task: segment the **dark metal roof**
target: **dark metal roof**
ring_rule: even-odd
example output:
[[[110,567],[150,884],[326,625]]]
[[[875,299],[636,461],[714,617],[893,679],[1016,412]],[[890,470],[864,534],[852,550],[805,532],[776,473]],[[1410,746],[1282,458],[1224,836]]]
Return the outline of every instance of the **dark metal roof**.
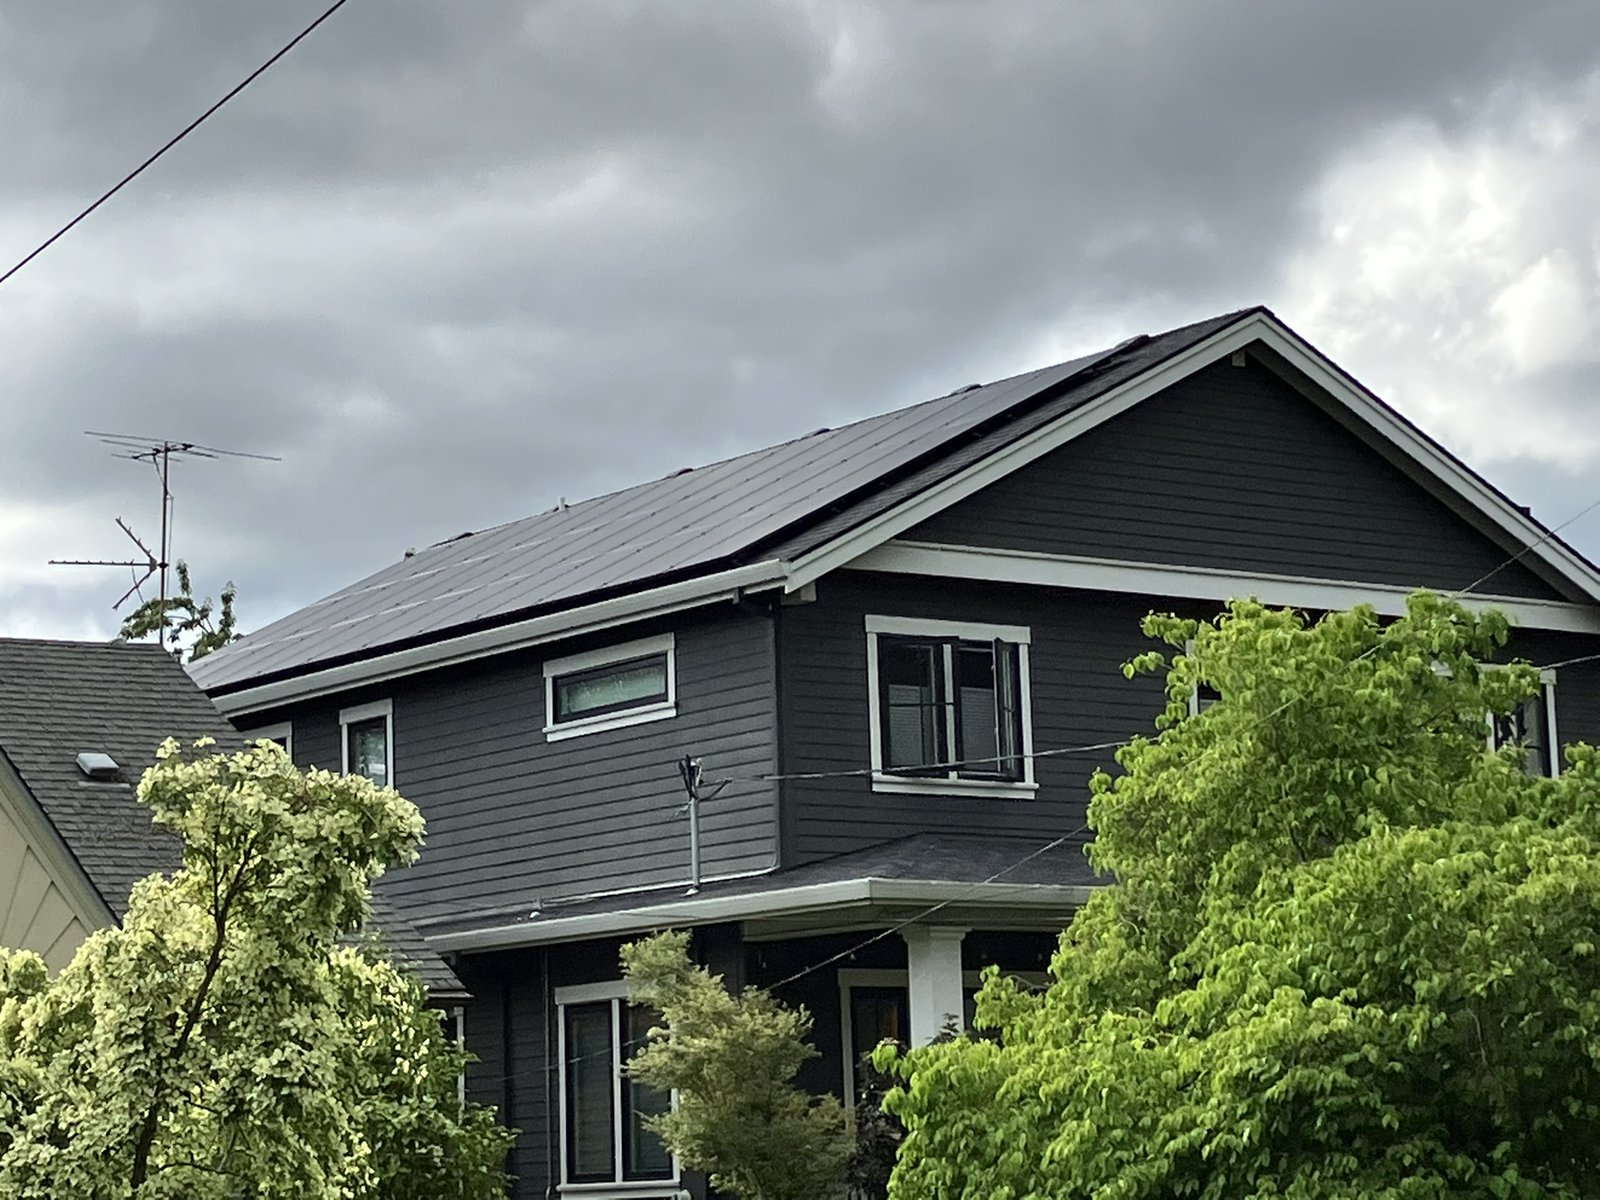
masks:
[[[124,918],[132,885],[152,873],[172,871],[182,864],[181,842],[172,831],[153,823],[149,810],[136,800],[136,787],[166,736],[188,743],[209,735],[223,751],[240,748],[244,741],[174,659],[155,645],[0,638],[0,749],[117,920]],[[439,999],[466,995],[460,982],[386,898],[374,896],[372,923],[395,956],[412,967]],[[120,768],[113,778],[90,780],[77,765],[82,753],[107,753]]]
[[[833,528],[863,519],[858,504],[876,488],[955,450],[970,459],[975,438],[990,449],[1016,435],[1010,424],[1047,397],[1069,407],[1099,393],[1093,381],[1120,364],[1137,363],[1139,371],[1241,319],[1242,311],[976,388],[963,389],[920,404],[457,538],[417,553],[244,638],[193,666],[196,681],[213,694],[363,657],[381,649],[412,645],[743,562],[762,561],[763,550],[825,518]]]

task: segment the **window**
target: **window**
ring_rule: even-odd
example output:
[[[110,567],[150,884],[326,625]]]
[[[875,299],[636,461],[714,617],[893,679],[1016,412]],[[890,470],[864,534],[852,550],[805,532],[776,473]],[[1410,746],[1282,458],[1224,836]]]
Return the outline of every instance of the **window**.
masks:
[[[293,732],[291,723],[285,722],[279,724],[241,731],[242,736],[248,743],[263,740],[273,741],[280,745],[293,758]]]
[[[1489,748],[1496,750],[1509,745],[1519,745],[1525,749],[1525,772],[1535,777],[1554,777],[1559,771],[1559,747],[1556,738],[1554,672],[1545,671],[1540,691],[1527,699],[1514,711],[1508,714],[1489,714]]]
[[[676,716],[675,646],[673,636],[669,634],[548,661],[544,665],[546,696],[546,739],[552,741]]]
[[[392,703],[385,700],[341,710],[340,717],[342,739],[342,770],[347,774],[361,775],[382,787],[393,786]]]
[[[627,1002],[624,983],[611,983],[556,989],[560,1039],[563,1183],[577,1185],[625,1184],[654,1181],[671,1182],[678,1178],[677,1164],[662,1142],[644,1126],[646,1118],[669,1111],[671,1099],[667,1094],[635,1083],[625,1074],[624,1065],[646,1036],[654,1015]]]
[[[909,1046],[910,1022],[908,973],[901,969],[841,968],[838,973],[840,997],[842,1063],[846,1108],[853,1108],[867,1082],[862,1067],[863,1058],[886,1039]],[[963,971],[963,1028],[978,1038],[992,1039],[998,1036],[995,1030],[974,1030],[975,998],[982,983],[981,971]],[[1048,987],[1048,976],[1038,971],[1005,971],[1007,976],[1033,989]]]
[[[892,791],[1028,795],[1037,789],[1033,779],[1029,677],[1029,632],[1026,628],[869,616],[867,620],[872,770],[875,791]]]
[[[1214,685],[1198,680],[1190,696],[1190,715],[1196,715],[1205,711],[1220,701],[1222,697],[1220,692]]]

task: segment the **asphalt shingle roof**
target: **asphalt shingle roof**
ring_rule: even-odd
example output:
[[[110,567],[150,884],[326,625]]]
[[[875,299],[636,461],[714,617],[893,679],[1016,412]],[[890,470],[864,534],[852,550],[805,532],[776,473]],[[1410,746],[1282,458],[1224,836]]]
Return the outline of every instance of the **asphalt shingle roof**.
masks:
[[[858,522],[932,463],[949,459],[972,461],[1018,435],[1017,422],[1045,403],[1058,415],[1104,391],[1108,372],[1124,379],[1247,316],[1241,311],[926,402],[468,535],[425,549],[266,627],[195,665],[193,672],[201,686],[214,693],[365,656],[382,649],[411,645],[739,564],[778,557],[773,548],[800,539],[817,523],[836,533]]]
[[[794,888],[867,879],[965,884],[1000,883],[1010,885],[1090,887],[1108,884],[1111,878],[1095,873],[1085,854],[1086,837],[1058,842],[1015,836],[920,833],[870,846],[856,852],[755,877],[708,882],[689,897],[682,882],[646,891],[552,904],[540,910],[536,897],[525,897],[515,904],[423,919],[428,935],[438,937],[523,923],[531,929],[548,920],[611,913],[639,913],[641,928],[649,926],[657,909],[669,915],[699,901],[768,894]]]
[[[172,657],[155,645],[0,638],[0,749],[117,919],[123,919],[132,885],[151,873],[172,871],[181,864],[181,842],[170,830],[156,825],[135,795],[140,776],[154,763],[158,746],[168,735],[186,743],[209,735],[225,750],[241,747],[244,741]],[[459,980],[390,902],[375,895],[372,923],[396,956],[413,967],[437,998],[465,995]],[[89,780],[77,766],[77,755],[88,751],[111,755],[120,768],[114,780]]]

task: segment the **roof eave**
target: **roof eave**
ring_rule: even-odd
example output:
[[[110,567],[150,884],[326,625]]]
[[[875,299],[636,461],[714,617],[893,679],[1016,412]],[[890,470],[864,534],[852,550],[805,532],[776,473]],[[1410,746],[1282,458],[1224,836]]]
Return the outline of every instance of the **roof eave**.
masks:
[[[544,917],[474,929],[424,934],[430,945],[443,952],[467,953],[528,947],[643,932],[656,929],[768,918],[828,914],[881,905],[960,905],[1064,914],[1082,905],[1096,889],[1094,885],[981,883],[867,877],[727,896],[700,896],[600,913]]]
[[[236,687],[218,685],[210,697],[224,716],[235,718],[287,704],[364,685],[382,682],[420,671],[439,668],[737,598],[744,592],[782,586],[787,578],[788,563],[768,560],[682,581],[394,651],[383,652],[335,666],[310,670],[266,683]]]

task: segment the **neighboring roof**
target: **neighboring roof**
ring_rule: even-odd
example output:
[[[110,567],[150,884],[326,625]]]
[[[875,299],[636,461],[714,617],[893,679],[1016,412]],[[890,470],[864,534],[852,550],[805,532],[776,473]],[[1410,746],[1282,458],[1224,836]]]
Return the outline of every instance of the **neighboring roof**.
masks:
[[[155,761],[158,745],[169,736],[187,744],[208,735],[224,750],[240,748],[244,741],[173,657],[156,645],[0,638],[0,750],[116,919],[124,918],[132,885],[152,873],[174,871],[181,863],[181,842],[173,832],[154,823],[148,810],[135,799],[138,780]],[[373,897],[373,925],[398,958],[415,968],[437,999],[466,996],[461,983],[386,898]],[[83,753],[108,754],[120,767],[115,778],[90,780],[76,762]]]
[[[178,841],[170,831],[155,825],[134,794],[140,776],[153,763],[160,741],[169,736],[188,742],[209,735],[225,747],[240,744],[239,736],[171,656],[155,645],[33,640],[0,638],[0,748],[110,909],[120,921],[133,883],[154,871],[173,869],[180,860]],[[88,751],[109,754],[122,769],[113,781],[90,781],[77,766],[77,755]]]
[[[1056,918],[1084,901],[1091,890],[1110,881],[1092,870],[1084,854],[1084,841],[922,833],[883,843],[847,855],[750,878],[712,882],[692,891],[683,884],[534,908],[532,902],[417,921],[430,944],[454,951],[547,943],[666,927],[736,920],[779,920],[851,909],[938,905],[955,909],[1036,909]]]
[[[252,634],[194,666],[195,679],[212,694],[369,655],[377,650],[439,639],[599,598],[762,559],[769,548],[836,514],[931,459],[1002,426],[1047,400],[1070,407],[1100,393],[1096,380],[1110,371],[1121,379],[1204,339],[1257,310],[1243,310],[983,386],[969,387],[926,402],[441,543],[417,553]]]

